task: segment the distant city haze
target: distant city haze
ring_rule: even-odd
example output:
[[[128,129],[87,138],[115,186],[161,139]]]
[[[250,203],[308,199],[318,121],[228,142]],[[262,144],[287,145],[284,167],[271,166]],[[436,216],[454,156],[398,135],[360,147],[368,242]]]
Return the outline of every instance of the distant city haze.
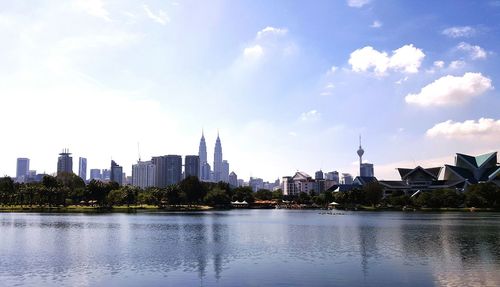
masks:
[[[0,117],[3,130],[0,153],[0,174],[14,177],[31,172],[54,174],[58,169],[58,158],[63,149],[70,149],[74,174],[84,165],[87,179],[96,170],[110,169],[111,159],[129,176],[137,160],[148,161],[157,156],[175,155],[199,155],[201,134],[203,130],[207,155],[199,161],[208,163],[215,175],[235,173],[238,179],[261,178],[270,182],[301,170],[311,175],[317,171],[347,173],[356,176],[360,173],[359,134],[362,138],[363,157],[363,171],[380,179],[399,179],[396,168],[432,167],[453,164],[456,153],[477,155],[500,150],[500,99],[498,90],[500,45],[498,17],[500,6],[494,1],[450,1],[423,5],[418,1],[342,1],[310,2],[278,1],[270,5],[255,1],[138,2],[137,1],[66,1],[0,2],[0,99],[3,107]],[[222,145],[222,156],[214,152],[218,135]]]

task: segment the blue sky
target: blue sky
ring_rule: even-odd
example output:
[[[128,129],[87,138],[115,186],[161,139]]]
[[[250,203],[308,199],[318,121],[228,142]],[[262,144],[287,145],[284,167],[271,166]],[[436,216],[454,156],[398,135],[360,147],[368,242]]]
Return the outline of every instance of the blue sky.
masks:
[[[222,141],[224,157],[240,178],[255,176],[270,180],[302,170],[311,173],[319,169],[356,173],[358,135],[362,134],[366,161],[374,163],[376,176],[386,179],[397,178],[395,167],[432,166],[452,162],[454,153],[481,153],[500,150],[500,101],[498,95],[500,24],[500,1],[380,1],[374,0],[322,1],[91,1],[13,1],[0,3],[0,97],[4,108],[0,116],[4,131],[0,156],[0,173],[15,175],[15,158],[30,157],[32,170],[55,172],[57,153],[67,146],[74,155],[87,157],[89,168],[107,168],[112,157],[128,171],[138,157],[136,144],[140,142],[142,159],[165,154],[196,154],[202,127],[207,140],[209,161],[213,161],[213,149],[218,128]]]

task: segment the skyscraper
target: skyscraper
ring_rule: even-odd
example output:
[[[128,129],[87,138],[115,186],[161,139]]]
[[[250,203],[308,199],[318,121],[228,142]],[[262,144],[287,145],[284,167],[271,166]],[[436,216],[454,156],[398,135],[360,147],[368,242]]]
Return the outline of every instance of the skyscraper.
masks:
[[[315,175],[315,180],[323,180],[324,178],[324,172],[323,174],[322,170],[320,170],[316,172]]]
[[[101,180],[102,178],[101,174],[101,170],[99,169],[90,169],[90,180],[94,179],[97,180]]]
[[[79,172],[78,174],[80,178],[82,178],[85,182],[87,179],[87,159],[82,157],[80,157],[79,160]]]
[[[359,137],[359,149],[357,151],[358,157],[359,155],[359,160],[360,176],[361,174],[361,169],[362,161],[362,157],[364,153],[364,151],[361,145],[361,134]]]
[[[167,157],[163,156],[152,157],[152,163],[154,164],[155,168],[155,186],[158,187],[163,188],[167,186],[167,169],[166,158]]]
[[[63,149],[63,150],[59,155],[57,166],[57,174],[59,175],[63,173],[73,173],[72,167],[73,165],[71,154],[68,149]]]
[[[206,142],[204,137],[204,133],[202,130],[202,136],[200,140],[199,149],[199,155],[198,153],[199,159],[199,176],[201,180],[209,180],[210,174],[210,166],[208,166],[208,171],[206,164],[208,163],[207,158],[207,153]]]
[[[238,179],[236,174],[234,171],[230,173],[229,176],[228,182],[231,187],[238,187]]]
[[[115,182],[122,186],[123,183],[123,168],[119,165],[113,160],[111,160],[110,179],[111,182]]]
[[[150,161],[139,161],[132,166],[132,182],[131,180],[132,185],[142,188],[150,187],[155,185],[155,165]]]
[[[185,178],[186,178],[190,176],[195,176],[199,178],[200,166],[200,160],[199,156],[195,155],[188,155],[186,156],[185,157],[184,170],[184,174]]]
[[[213,181],[218,182],[222,180],[221,175],[222,177],[222,161],[223,161],[221,141],[220,140],[219,133],[218,133],[215,145],[214,152],[214,164],[213,168],[214,170]]]
[[[224,182],[229,182],[229,164],[227,160],[223,160],[222,163],[221,173],[221,177],[220,180]]]
[[[365,177],[373,177],[374,175],[374,169],[373,164],[369,163],[362,163],[361,165],[360,172],[360,176]]]
[[[170,185],[179,183],[182,179],[182,157],[179,155],[167,155],[166,157],[167,171],[167,185]]]
[[[25,182],[27,175],[28,177],[30,161],[28,158],[19,158],[17,159],[16,176],[16,180],[19,182]]]

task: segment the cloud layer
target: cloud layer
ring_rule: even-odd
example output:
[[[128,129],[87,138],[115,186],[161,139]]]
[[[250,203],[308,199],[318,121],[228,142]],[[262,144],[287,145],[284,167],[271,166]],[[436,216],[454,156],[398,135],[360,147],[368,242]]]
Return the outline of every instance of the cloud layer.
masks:
[[[471,37],[476,34],[476,29],[473,28],[469,26],[454,26],[456,27],[451,27],[447,28],[442,31],[442,34],[452,38]]]
[[[414,45],[410,44],[397,49],[392,52],[392,56],[390,56],[385,52],[381,52],[370,46],[358,49],[351,53],[348,63],[351,65],[353,71],[360,72],[373,71],[376,75],[381,76],[385,75],[389,70],[398,71],[406,73],[417,73],[425,56],[422,50],[413,46]]]
[[[489,118],[481,118],[478,120],[467,120],[463,122],[455,122],[451,120],[439,123],[432,127],[431,129],[427,130],[426,135],[431,138],[442,137],[450,139],[470,138],[470,139],[479,137],[484,138],[492,139],[492,140],[500,138],[500,120],[496,120]]]
[[[444,106],[460,104],[467,102],[471,99],[480,95],[489,90],[493,89],[492,80],[484,76],[480,73],[467,73],[460,77],[448,75],[440,78],[421,89],[420,93],[416,94],[409,94],[405,97],[405,101],[409,104],[414,104],[420,106]]]

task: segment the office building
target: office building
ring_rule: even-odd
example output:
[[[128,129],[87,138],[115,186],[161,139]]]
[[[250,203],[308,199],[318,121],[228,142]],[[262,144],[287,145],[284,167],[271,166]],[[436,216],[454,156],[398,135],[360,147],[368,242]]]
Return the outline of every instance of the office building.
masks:
[[[57,175],[59,175],[65,173],[73,173],[73,168],[72,170],[73,164],[71,154],[68,149],[63,149],[63,150],[59,155],[57,166]]]
[[[320,170],[316,172],[315,175],[315,180],[323,180],[324,178],[324,172],[323,174],[322,170]]]
[[[123,170],[122,166],[118,165],[114,160],[111,160],[110,176],[110,180],[111,182],[115,182],[122,186],[123,183]]]
[[[353,183],[353,178],[351,174],[347,173],[342,173],[341,184],[348,185],[352,185]]]
[[[259,178],[250,177],[249,181],[249,185],[252,189],[254,193],[255,192],[259,190],[264,188],[264,183],[263,179]]]
[[[325,178],[326,176],[326,180],[336,181],[334,182],[338,183],[340,182],[339,178],[339,174],[338,171],[333,171],[331,172],[327,172]]]
[[[179,155],[167,155],[166,157],[167,171],[167,185],[170,185],[179,183],[182,179],[182,157]]]
[[[229,182],[229,164],[227,160],[223,160],[222,163],[221,173],[221,177],[220,180],[224,182]]]
[[[16,175],[16,181],[19,182],[25,182],[29,173],[30,160],[27,158],[17,158]]]
[[[186,178],[190,176],[194,176],[198,178],[199,178],[200,170],[200,157],[196,155],[187,155],[186,157],[185,155],[184,172],[184,178]]]
[[[138,187],[145,189],[145,188],[155,186],[155,165],[150,161],[139,161],[132,166],[132,171],[131,184]]]
[[[101,170],[99,169],[90,169],[90,180],[100,180],[102,179]]]
[[[373,164],[369,163],[361,163],[360,168],[360,176],[363,177],[374,177],[374,169]]]
[[[82,178],[85,182],[87,179],[87,159],[82,157],[80,157],[79,160],[79,170],[78,174],[80,178]]]
[[[239,186],[238,182],[238,178],[236,173],[234,171],[230,173],[228,177],[228,182],[230,186],[234,188]]]

